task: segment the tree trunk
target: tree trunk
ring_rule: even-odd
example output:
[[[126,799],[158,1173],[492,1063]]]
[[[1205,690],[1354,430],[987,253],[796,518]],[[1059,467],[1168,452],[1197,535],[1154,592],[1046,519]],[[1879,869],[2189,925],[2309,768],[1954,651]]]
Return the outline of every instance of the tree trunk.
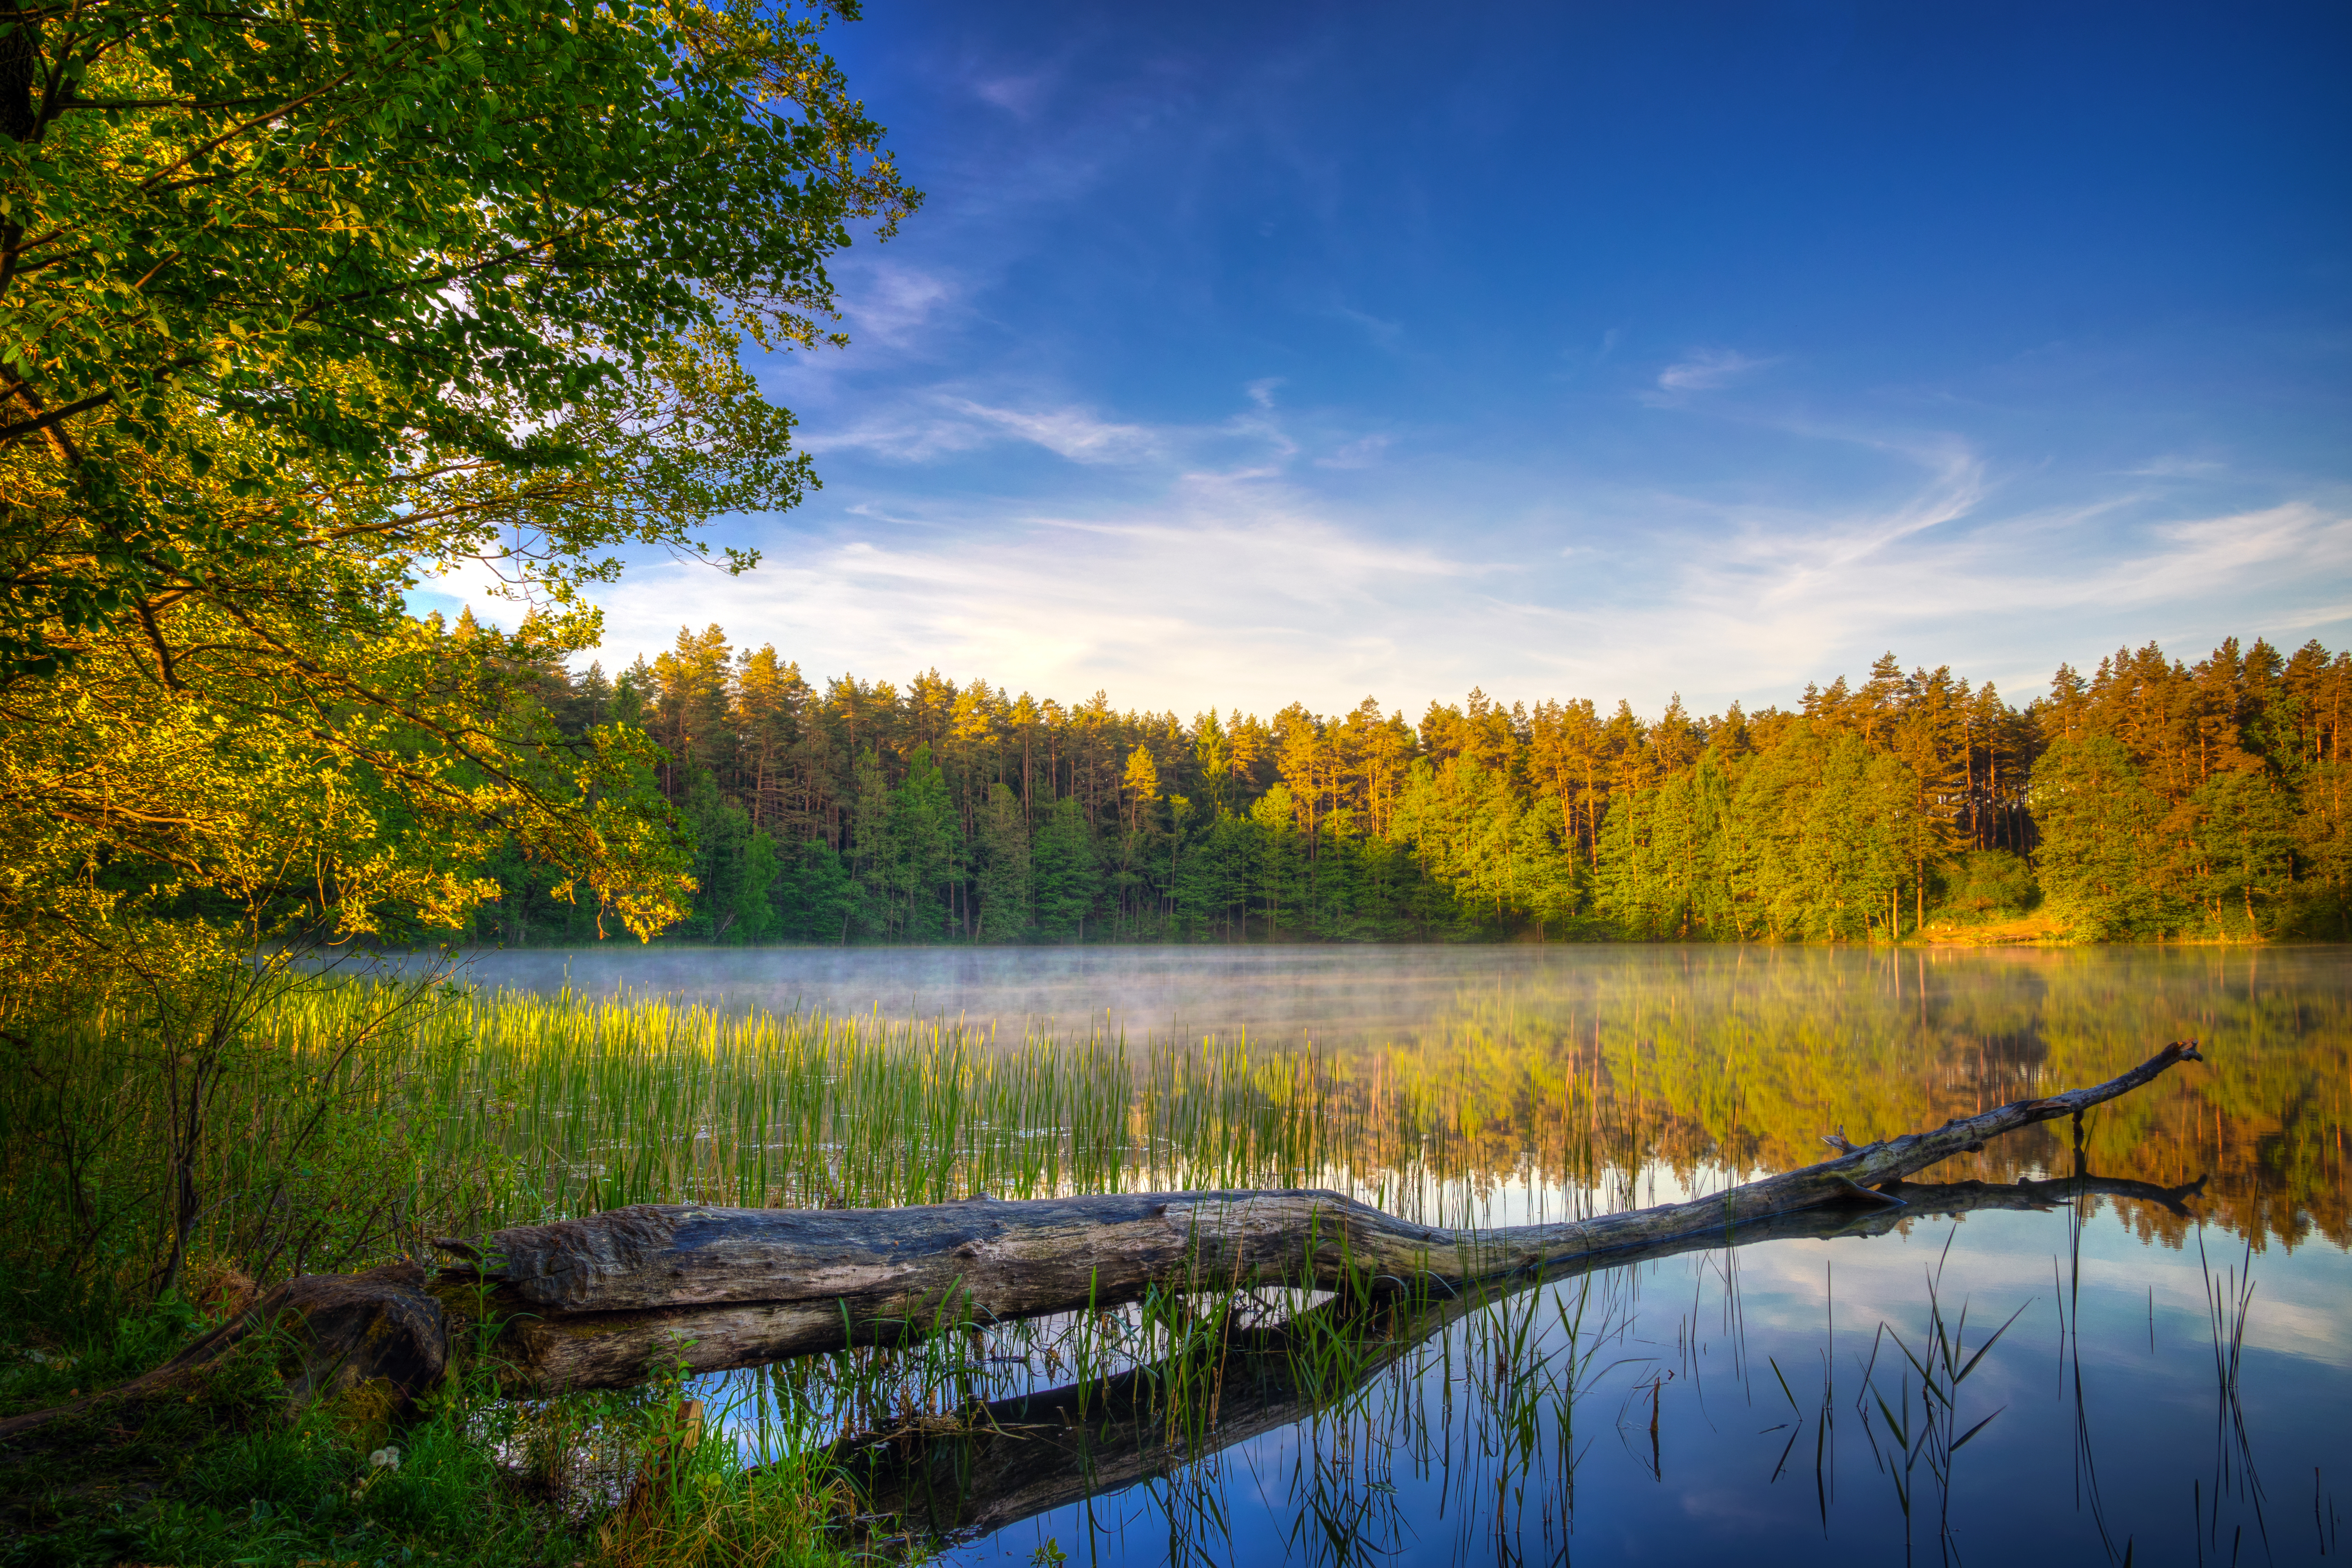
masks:
[[[181,1088],[181,1068],[185,1066],[188,1079],[184,1099],[173,1107],[173,1136],[168,1168],[173,1222],[170,1249],[154,1289],[158,1300],[177,1293],[191,1242],[204,1210],[194,1172],[204,1130],[204,1114],[212,1052],[194,1053],[173,1066],[167,1079],[168,1091],[176,1097]]]
[[[654,1363],[703,1372],[753,1365],[857,1343],[902,1343],[942,1330],[1135,1301],[1151,1289],[1203,1291],[1279,1284],[1403,1294],[1580,1263],[1606,1267],[1661,1246],[1731,1244],[1772,1217],[1844,1203],[1904,1207],[1889,1185],[2003,1132],[2083,1111],[2148,1082],[2179,1061],[2202,1059],[2194,1042],[2181,1042],[2107,1083],[1953,1120],[1938,1129],[1861,1146],[1830,1134],[1840,1157],[1688,1202],[1578,1221],[1478,1231],[1416,1226],[1333,1192],[1304,1190],[1115,1194],[1003,1203],[988,1200],[880,1210],[760,1210],[646,1205],[436,1245],[461,1261],[442,1269],[434,1288],[453,1307],[473,1303],[507,1321],[499,1339],[516,1385],[536,1392],[641,1383]]]

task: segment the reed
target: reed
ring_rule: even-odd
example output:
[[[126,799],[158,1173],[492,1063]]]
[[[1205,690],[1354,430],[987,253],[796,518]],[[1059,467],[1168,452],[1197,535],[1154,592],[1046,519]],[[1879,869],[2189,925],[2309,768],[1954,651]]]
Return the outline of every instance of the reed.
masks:
[[[876,1206],[946,1201],[982,1194],[1009,1198],[1176,1185],[1290,1185],[1338,1170],[1353,1119],[1339,1118],[1326,1066],[1311,1056],[1255,1048],[1248,1040],[1155,1041],[1137,1050],[1115,1034],[1009,1040],[961,1025],[796,1012],[730,1013],[656,997],[441,990],[386,1025],[382,988],[347,983],[310,986],[281,1000],[253,1025],[250,1071],[222,1087],[205,1190],[222,1194],[204,1240],[213,1254],[250,1258],[271,1214],[342,1215],[364,1203],[374,1224],[346,1227],[337,1245],[260,1249],[292,1267],[347,1267],[369,1251],[421,1250],[433,1236],[545,1221],[634,1203],[703,1203],[743,1206]],[[93,1088],[122,1106],[114,1152],[126,1172],[141,1164],[149,1108],[131,1070]],[[314,1177],[306,1187],[271,1176],[291,1167]],[[370,1031],[367,1050],[345,1048],[359,1030]]]
[[[2263,1486],[2254,1463],[2241,1389],[2245,1335],[2255,1292],[2251,1237],[2240,1260],[2216,1277],[2207,1259],[2201,1226],[2199,1235],[2199,1259],[2210,1334],[2217,1394],[2213,1500],[2207,1543],[2218,1547],[2218,1527],[2223,1500],[2232,1494],[2252,1510],[2265,1549],[2269,1544]]]
[[[1862,1376],[1871,1405],[1862,1407],[1864,1429],[1882,1470],[1891,1480],[1905,1523],[1906,1562],[1911,1561],[1911,1527],[1918,1500],[1915,1474],[1924,1466],[1933,1484],[1937,1545],[1944,1563],[1954,1561],[1956,1547],[1950,1508],[1954,1467],[1958,1452],[1992,1423],[2006,1405],[1977,1420],[1963,1433],[1959,1407],[1965,1384],[2026,1309],[2021,1305],[1970,1352],[1966,1344],[1968,1308],[1964,1301],[1957,1320],[1946,1317],[1940,1285],[1956,1228],[1927,1275],[1927,1321],[1916,1347],[1890,1324],[1882,1322]],[[1893,1343],[1901,1357],[1893,1403],[1875,1379],[1881,1342]],[[1872,1405],[1884,1423],[1889,1445],[1884,1449],[1870,1419]],[[1913,1405],[1913,1380],[1916,1376],[1917,1403]]]
[[[701,1202],[743,1206],[871,1206],[949,1201],[979,1194],[1014,1198],[1157,1185],[1286,1185],[1331,1167],[1344,1130],[1325,1115],[1329,1089],[1313,1058],[1253,1051],[1247,1041],[1156,1042],[1135,1053],[1118,1035],[1010,1041],[945,1021],[910,1023],[796,1012],[738,1014],[625,994],[592,998],[565,994],[456,994],[415,1025],[403,1061],[381,1065],[373,1089],[402,1114],[429,1125],[425,1163],[437,1179],[474,1184],[416,1195],[419,1208],[491,1226],[540,1221],[637,1202]],[[287,1020],[296,1037],[328,1038],[324,1019]],[[352,1005],[331,995],[310,1004],[319,1011]]]

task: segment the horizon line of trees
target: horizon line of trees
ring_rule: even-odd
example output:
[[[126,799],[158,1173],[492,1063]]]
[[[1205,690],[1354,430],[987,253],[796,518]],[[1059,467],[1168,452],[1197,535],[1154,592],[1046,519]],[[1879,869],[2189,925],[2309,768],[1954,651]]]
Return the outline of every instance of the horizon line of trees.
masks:
[[[564,735],[614,722],[642,730],[662,751],[652,780],[688,828],[698,891],[668,937],[703,942],[1019,942],[1595,939],[1883,941],[2040,910],[2073,935],[2105,940],[2339,935],[2352,928],[2343,741],[2352,656],[2231,640],[2191,667],[2149,645],[2106,658],[2088,679],[2062,665],[2048,694],[2013,706],[1992,687],[1882,657],[1862,682],[1808,686],[1795,707],[1694,717],[1676,697],[1655,721],[1583,700],[1502,706],[1478,690],[1409,721],[1370,698],[1345,714],[1119,711],[1102,692],[1070,705],[929,671],[900,686],[843,675],[817,688],[771,646],[737,649],[715,625],[617,674],[540,668],[531,689]],[[481,868],[502,890],[463,933],[473,942],[533,944],[593,938],[593,917],[562,900],[561,875],[509,847]]]

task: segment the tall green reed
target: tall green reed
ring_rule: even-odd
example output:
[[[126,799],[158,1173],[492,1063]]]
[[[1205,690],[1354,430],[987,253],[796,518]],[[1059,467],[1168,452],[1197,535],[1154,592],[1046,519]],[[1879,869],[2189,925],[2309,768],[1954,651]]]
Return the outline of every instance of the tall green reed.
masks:
[[[805,1012],[731,1012],[658,997],[449,990],[417,1008],[332,1089],[352,1110],[398,1125],[408,1167],[403,1202],[420,1226],[536,1223],[635,1202],[690,1202],[744,1206],[862,1206],[1178,1186],[1292,1186],[1355,1174],[1396,1191],[1396,1173],[1364,1170],[1361,1104],[1315,1053],[1255,1047],[1248,1040],[1151,1041],[1136,1049],[1117,1034],[1009,1038],[959,1024]],[[341,984],[291,997],[259,1026],[297,1077],[376,1001],[371,986]],[[268,1129],[256,1125],[247,1158],[266,1158]]]

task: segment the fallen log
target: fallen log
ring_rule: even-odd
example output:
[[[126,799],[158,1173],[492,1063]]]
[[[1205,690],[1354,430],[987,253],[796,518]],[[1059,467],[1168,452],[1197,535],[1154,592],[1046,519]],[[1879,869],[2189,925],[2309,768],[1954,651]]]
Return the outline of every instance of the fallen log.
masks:
[[[498,1344],[515,1389],[533,1393],[631,1385],[662,1366],[704,1372],[754,1365],[858,1343],[898,1343],[947,1329],[1119,1304],[1156,1290],[1213,1290],[1274,1284],[1408,1293],[1587,1262],[1608,1265],[1679,1243],[1734,1244],[1777,1216],[1847,1204],[1905,1207],[1895,1183],[2007,1131],[2083,1112],[2147,1083],[2179,1062],[2203,1059],[2194,1041],[2178,1042],[2105,1084],[2007,1105],[1920,1133],[1845,1149],[1837,1158],[1679,1204],[1577,1221],[1479,1231],[1417,1226],[1334,1192],[1304,1190],[1118,1194],[1009,1202],[987,1200],[879,1210],[760,1210],[648,1205],[436,1244],[457,1261],[441,1269],[433,1289],[447,1304],[503,1321]]]
[[[1350,1304],[1339,1298],[1280,1326],[1235,1331],[1221,1350],[1208,1410],[1171,1417],[1163,1391],[1176,1382],[1162,1368],[1142,1367],[1091,1384],[1073,1384],[974,1405],[947,1418],[859,1437],[835,1450],[835,1464],[857,1492],[862,1514],[896,1520],[902,1531],[938,1545],[977,1540],[1038,1514],[1160,1477],[1243,1441],[1307,1419],[1340,1393],[1294,1352],[1306,1318],[1346,1313]],[[2176,1187],[2080,1175],[2038,1182],[1902,1184],[1903,1207],[1818,1208],[1782,1215],[1741,1231],[1734,1244],[1878,1236],[1913,1220],[1991,1211],[2043,1209],[2087,1196],[2154,1204],[2179,1215],[2204,1180]],[[1719,1238],[1705,1235],[1640,1248],[1633,1256],[1586,1256],[1451,1299],[1401,1303],[1363,1326],[1369,1352],[1351,1363],[1357,1386],[1463,1317],[1510,1293],[1612,1267],[1712,1247]]]

